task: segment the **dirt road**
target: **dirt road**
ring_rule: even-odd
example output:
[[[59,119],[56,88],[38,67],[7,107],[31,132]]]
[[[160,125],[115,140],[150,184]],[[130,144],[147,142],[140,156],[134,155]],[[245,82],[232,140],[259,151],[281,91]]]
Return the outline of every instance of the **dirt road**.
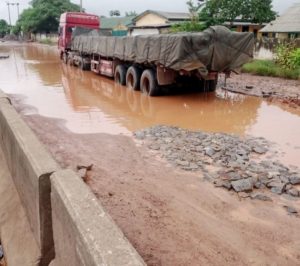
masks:
[[[231,194],[222,189],[214,188],[210,183],[203,181],[201,174],[189,173],[174,169],[142,147],[137,146],[132,137],[119,135],[99,134],[75,134],[65,129],[63,121],[36,115],[27,115],[23,117],[62,167],[68,167],[75,170],[77,165],[88,165],[93,163],[94,167],[87,183],[134,246],[144,259],[148,265],[269,265],[300,265],[300,237],[299,218],[288,215],[282,205],[287,204],[299,206],[299,201],[293,201],[277,196],[272,196],[273,202],[254,201],[249,199],[239,199],[236,194]],[[13,96],[14,104],[20,113],[28,108],[17,98]]]
[[[222,78],[218,85],[221,87],[225,87],[228,91],[240,93],[247,95],[249,95],[267,98],[270,102],[275,101],[285,103],[294,108],[300,108],[300,80],[291,80],[273,77],[258,76],[244,73],[239,75],[232,74],[230,79],[227,80],[226,87]]]

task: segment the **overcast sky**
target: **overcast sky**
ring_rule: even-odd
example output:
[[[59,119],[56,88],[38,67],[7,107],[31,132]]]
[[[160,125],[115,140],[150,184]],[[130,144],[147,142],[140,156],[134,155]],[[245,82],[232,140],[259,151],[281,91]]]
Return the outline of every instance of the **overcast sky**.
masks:
[[[127,11],[135,11],[138,13],[142,12],[148,9],[157,10],[167,11],[182,12],[187,12],[186,1],[188,0],[152,0],[148,1],[138,0],[82,0],[83,6],[87,12],[99,15],[104,15],[108,16],[110,10],[120,10],[122,16]],[[8,21],[8,10],[6,2],[18,2],[20,5],[20,13],[23,9],[28,7],[29,0],[0,0],[0,19],[4,19]],[[300,0],[273,0],[274,10],[280,13],[284,12],[284,11],[294,3],[300,3]],[[17,10],[16,6],[11,6],[11,14],[12,22],[14,23],[17,17]],[[80,0],[72,0],[73,4],[74,3],[80,4]]]

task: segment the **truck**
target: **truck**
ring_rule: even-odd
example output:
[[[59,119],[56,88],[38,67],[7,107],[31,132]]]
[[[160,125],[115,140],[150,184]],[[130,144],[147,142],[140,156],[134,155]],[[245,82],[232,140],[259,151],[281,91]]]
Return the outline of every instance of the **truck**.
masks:
[[[215,26],[199,33],[175,33],[152,35],[129,36],[121,37],[103,36],[99,30],[101,21],[97,15],[75,12],[68,12],[61,15],[59,26],[59,38],[58,45],[61,60],[66,64],[79,67],[83,70],[89,70],[97,74],[112,78],[119,84],[124,85],[130,89],[140,91],[149,96],[159,96],[165,88],[169,89],[180,86],[184,87],[188,85],[197,86],[204,91],[214,91],[217,85],[219,73],[224,73],[228,76],[253,58],[254,38],[252,33],[241,33],[233,32],[223,26]]]

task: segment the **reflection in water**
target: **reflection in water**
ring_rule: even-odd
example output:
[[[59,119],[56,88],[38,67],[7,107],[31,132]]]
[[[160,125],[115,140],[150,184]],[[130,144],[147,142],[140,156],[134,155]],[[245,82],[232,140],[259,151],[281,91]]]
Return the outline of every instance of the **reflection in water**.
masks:
[[[101,77],[89,72],[83,72],[78,69],[61,64],[58,58],[58,54],[55,48],[42,45],[8,45],[0,43],[0,51],[10,53],[10,59],[0,61],[1,75],[0,88],[6,92],[25,95],[27,104],[35,107],[41,115],[63,119],[70,130],[80,133],[89,133],[104,132],[112,134],[130,134],[131,131],[157,124],[173,125],[191,129],[198,129],[206,131],[218,131],[243,135],[248,134],[265,137],[277,143],[286,153],[285,159],[290,163],[299,164],[300,150],[294,147],[300,146],[300,117],[298,112],[293,114],[289,108],[274,105],[253,97],[247,97],[220,91],[216,93],[196,93],[185,95],[177,95],[153,98],[147,97],[138,92],[131,91],[114,83],[111,79]]]
[[[125,87],[115,84],[113,80],[97,76],[92,73],[82,72],[78,69],[64,65],[62,65],[62,82],[67,96],[75,111],[81,111],[89,108],[102,110],[105,113],[114,118],[115,122],[121,125],[131,131],[153,125],[160,124],[174,125],[191,129],[201,129],[207,131],[220,131],[240,134],[244,134],[247,127],[254,123],[256,116],[256,111],[262,102],[259,99],[246,97],[233,97],[226,100],[216,97],[214,93],[200,93],[194,94],[152,98],[144,95],[139,92],[129,90]]]

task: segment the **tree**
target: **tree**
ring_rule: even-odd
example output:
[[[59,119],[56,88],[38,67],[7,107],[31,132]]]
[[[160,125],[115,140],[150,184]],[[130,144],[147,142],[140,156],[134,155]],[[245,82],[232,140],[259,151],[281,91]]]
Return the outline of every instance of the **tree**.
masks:
[[[269,22],[275,19],[277,14],[276,12],[272,10],[272,0],[251,0],[248,12],[244,12],[244,18],[248,19],[252,22],[261,24],[265,22]]]
[[[138,15],[136,11],[128,11],[130,12],[125,12],[125,16],[127,17],[132,16],[137,16]]]
[[[227,21],[231,23],[237,18],[247,20],[254,23],[258,23],[269,22],[275,18],[276,14],[272,9],[272,0],[234,0],[236,1],[228,0],[207,0],[204,7],[200,12],[199,16],[201,21],[205,21],[207,26],[221,24]]]
[[[77,5],[70,2],[70,0],[32,0],[31,3],[32,7],[24,10],[20,16],[20,18],[17,23],[17,26],[24,32],[52,32],[57,31],[60,15],[65,12],[70,11],[80,11],[80,7]]]
[[[121,14],[119,10],[111,10],[109,13],[111,17],[116,16],[120,16]]]
[[[204,4],[204,0],[198,0],[196,4],[195,4],[193,0],[188,0],[186,3],[188,7],[188,9],[192,19],[192,21],[198,21],[199,19],[198,13],[201,8]]]
[[[171,31],[175,33],[178,32],[197,32],[201,31],[205,28],[204,24],[199,21],[199,15],[198,17],[199,10],[203,7],[205,0],[198,0],[195,4],[193,0],[189,0],[185,3],[187,4],[191,19],[191,21],[181,22],[183,23],[178,23],[174,25],[172,25],[171,30]]]
[[[3,19],[0,19],[0,36],[1,38],[5,36],[5,35],[9,33],[9,26],[7,22]]]

